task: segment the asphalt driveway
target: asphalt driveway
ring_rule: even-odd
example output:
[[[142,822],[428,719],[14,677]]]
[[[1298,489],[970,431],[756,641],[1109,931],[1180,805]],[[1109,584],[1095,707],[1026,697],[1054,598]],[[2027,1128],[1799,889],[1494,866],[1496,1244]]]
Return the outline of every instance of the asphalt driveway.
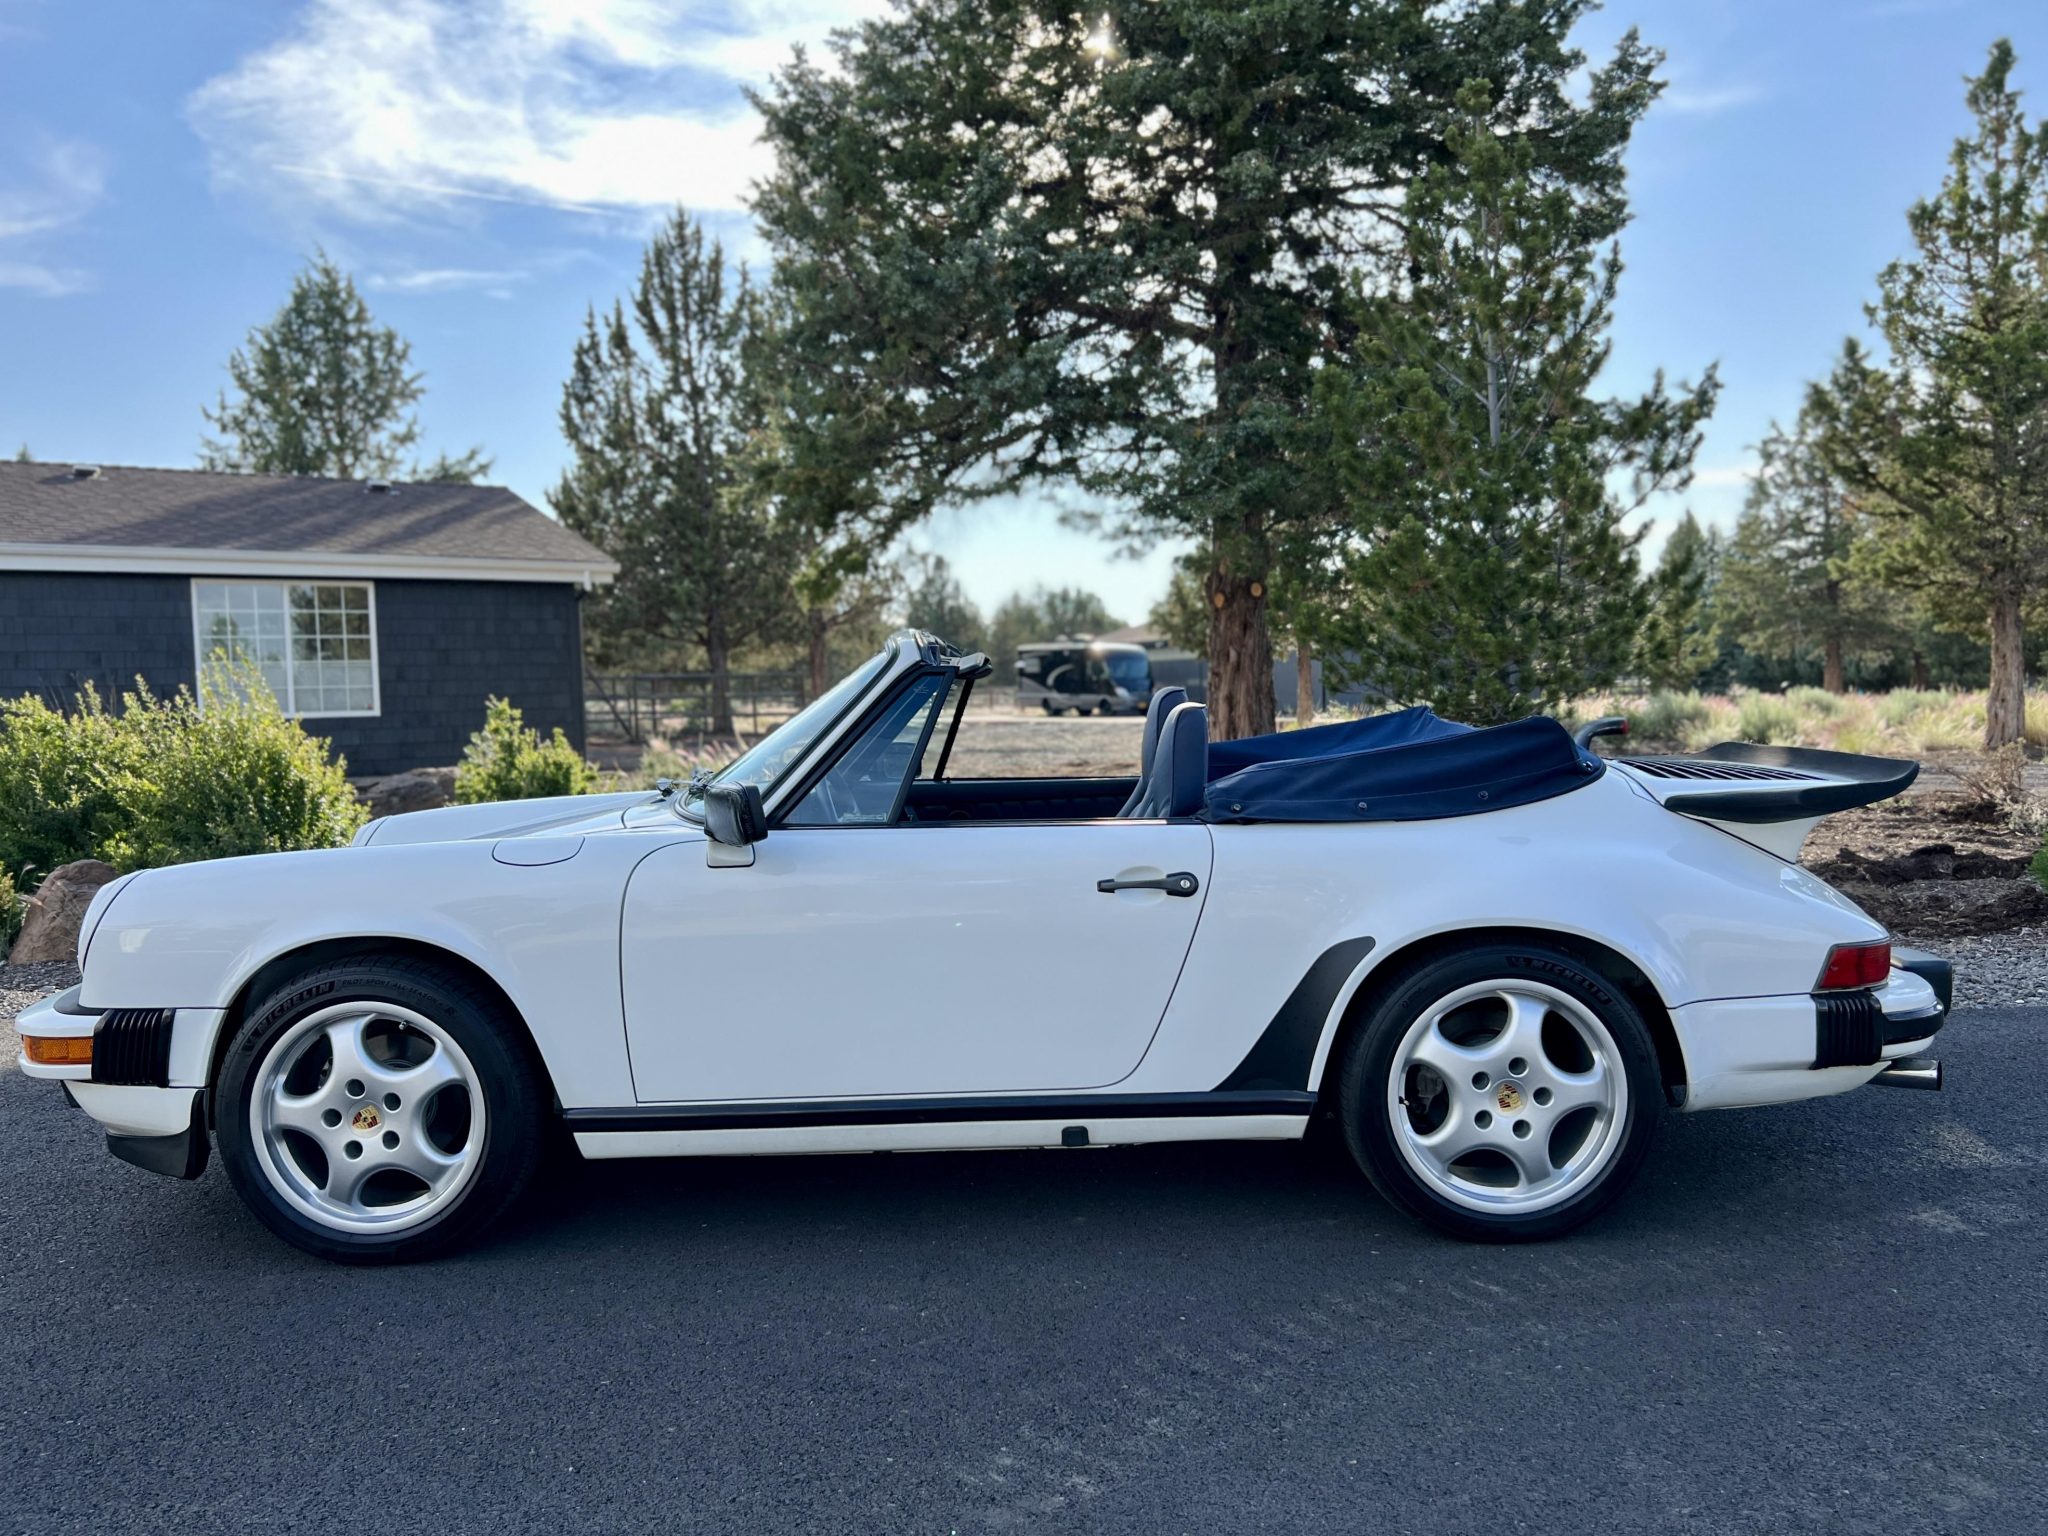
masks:
[[[110,1160],[84,1119],[12,1069],[13,1039],[0,1028],[0,1384],[0,1530],[508,1530],[716,1532],[1865,1531],[2043,1530],[2048,1440],[2048,1009],[1963,1011],[1942,1038],[1951,1084],[1942,1096],[1871,1090],[1810,1106],[1672,1119],[1634,1196],[1592,1231],[1547,1247],[1469,1248],[1433,1238],[1391,1216],[1328,1145],[586,1165],[555,1178],[517,1229],[487,1250],[425,1268],[344,1272],[286,1251],[243,1215],[217,1168],[195,1186],[166,1182]]]

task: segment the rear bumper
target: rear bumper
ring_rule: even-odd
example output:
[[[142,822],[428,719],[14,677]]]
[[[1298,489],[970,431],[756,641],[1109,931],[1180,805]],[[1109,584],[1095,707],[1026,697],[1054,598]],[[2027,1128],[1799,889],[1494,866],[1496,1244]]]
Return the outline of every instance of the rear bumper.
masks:
[[[1676,1008],[1671,1013],[1686,1063],[1688,1080],[1681,1109],[1694,1110],[1784,1103],[1842,1093],[1867,1084],[1891,1063],[1922,1056],[1946,1021],[1953,979],[1946,961],[1912,951],[1896,951],[1897,966],[1886,985],[1866,992],[1714,1000]]]

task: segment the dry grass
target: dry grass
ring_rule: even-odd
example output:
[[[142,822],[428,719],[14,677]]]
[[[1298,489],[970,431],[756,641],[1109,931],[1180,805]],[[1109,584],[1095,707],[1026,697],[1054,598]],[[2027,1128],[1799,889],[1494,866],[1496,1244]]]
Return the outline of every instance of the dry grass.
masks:
[[[1900,691],[1884,694],[1831,695],[1818,688],[1797,688],[1780,695],[1742,691],[1728,696],[1666,691],[1643,695],[1603,695],[1579,701],[1570,713],[1580,721],[1608,714],[1625,714],[1631,722],[1631,746],[1694,750],[1729,739],[1880,754],[1968,751],[1980,747],[1984,732],[1985,696],[1982,692]],[[2048,693],[2030,695],[2027,705],[2027,745],[2048,749]]]

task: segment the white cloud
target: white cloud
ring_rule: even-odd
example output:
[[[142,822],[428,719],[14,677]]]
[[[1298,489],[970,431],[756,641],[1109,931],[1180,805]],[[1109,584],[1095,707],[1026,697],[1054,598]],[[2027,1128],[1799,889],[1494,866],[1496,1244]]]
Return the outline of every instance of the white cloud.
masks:
[[[190,118],[207,144],[216,181],[365,223],[453,211],[469,200],[529,203],[587,213],[637,212],[682,203],[703,211],[738,210],[750,182],[768,168],[757,117],[740,94],[740,85],[761,80],[797,40],[821,41],[831,27],[880,9],[880,0],[749,0],[716,8],[651,0],[309,0],[287,35],[202,86],[188,102]]]
[[[0,170],[0,288],[17,288],[52,296],[77,292],[90,285],[90,276],[75,266],[51,261],[46,252],[58,236],[84,218],[104,197],[107,172],[106,156],[93,145],[77,140],[46,139],[29,149],[19,166]]]
[[[1666,111],[1679,115],[1706,116],[1716,115],[1760,100],[1765,94],[1761,86],[1751,83],[1739,83],[1718,87],[1688,86],[1679,82],[1668,87],[1659,99],[1659,106]]]
[[[1753,461],[1738,464],[1715,466],[1697,470],[1693,476],[1691,484],[1694,488],[1705,489],[1746,488],[1757,472],[1757,466]]]
[[[428,293],[467,288],[504,289],[524,280],[529,274],[521,269],[429,268],[390,273],[371,273],[366,283],[372,290],[404,293]]]

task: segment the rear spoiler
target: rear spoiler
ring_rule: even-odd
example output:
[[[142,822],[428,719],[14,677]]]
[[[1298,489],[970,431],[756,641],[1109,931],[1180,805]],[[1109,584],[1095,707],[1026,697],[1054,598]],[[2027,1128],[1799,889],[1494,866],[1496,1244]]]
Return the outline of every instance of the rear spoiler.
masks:
[[[1710,790],[1685,790],[1659,797],[1668,808],[1683,813],[1748,824],[1760,824],[1822,816],[1888,799],[1901,793],[1915,781],[1921,765],[1913,761],[1823,750],[1726,742],[1697,753],[1697,761],[1768,770],[1769,777],[1735,779]],[[1660,761],[1676,765],[1687,759],[1669,759]]]
[[[1811,826],[1826,815],[1889,799],[1912,785],[1921,765],[1912,761],[1824,750],[1725,742],[1692,756],[1624,758],[1615,761],[1670,811],[1722,825],[1784,857],[1793,859]],[[1762,834],[1737,828],[1773,828]]]

